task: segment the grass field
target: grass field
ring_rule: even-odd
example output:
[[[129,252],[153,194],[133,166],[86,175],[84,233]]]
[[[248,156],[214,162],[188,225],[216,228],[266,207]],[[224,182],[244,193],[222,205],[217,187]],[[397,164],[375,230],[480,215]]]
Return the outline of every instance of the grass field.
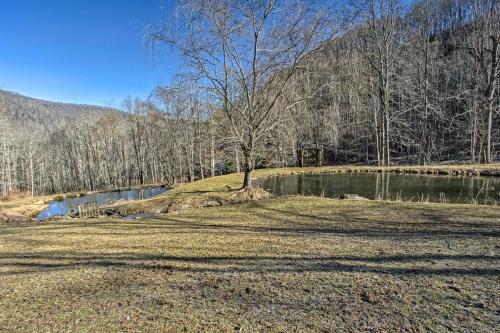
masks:
[[[292,197],[271,199],[220,207],[192,209],[145,219],[128,221],[116,218],[93,220],[64,221],[22,226],[0,226],[0,331],[71,331],[94,332],[125,331],[230,331],[352,331],[394,332],[447,331],[495,332],[498,328],[500,317],[500,207],[338,200],[319,198]]]
[[[273,332],[304,331],[440,332],[453,331],[494,332],[500,322],[500,207],[488,206],[341,200],[307,197],[269,198],[264,191],[238,191],[242,180],[242,174],[230,174],[178,186],[155,198],[118,205],[115,210],[123,214],[142,212],[165,213],[137,220],[125,220],[117,217],[96,219],[0,225],[0,332],[21,331],[98,332],[121,331],[230,331],[269,331]],[[494,166],[450,166],[383,168],[383,172],[436,173],[459,173],[498,172],[500,167]],[[254,176],[258,179],[278,174],[346,172],[380,172],[379,168],[363,167],[325,167],[256,170]],[[25,216],[34,215],[51,197],[38,197],[0,202],[0,211]]]

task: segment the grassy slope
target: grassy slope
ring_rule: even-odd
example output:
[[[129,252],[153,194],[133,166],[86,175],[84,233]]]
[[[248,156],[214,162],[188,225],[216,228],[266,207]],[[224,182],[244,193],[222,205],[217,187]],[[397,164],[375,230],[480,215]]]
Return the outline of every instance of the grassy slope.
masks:
[[[68,221],[24,226],[0,226],[0,331],[36,331],[43,327],[48,331],[177,331],[183,329],[190,331],[291,331],[411,331],[459,331],[494,332],[499,319],[500,275],[499,249],[500,207],[356,201],[293,197],[273,199],[222,207],[195,209],[148,219],[129,221],[114,219]]]
[[[48,202],[54,198],[54,195],[50,196],[27,197],[12,199],[4,201],[0,200],[0,219],[2,216],[2,214],[23,218],[27,217],[30,218],[35,216],[41,211],[48,207]]]
[[[85,331],[182,329],[195,330],[304,330],[341,329],[349,331],[374,330],[456,330],[493,331],[499,319],[498,309],[500,264],[499,248],[500,207],[404,203],[340,201],[328,199],[295,197],[273,199],[223,207],[186,210],[143,220],[127,221],[111,219],[51,223],[27,226],[0,226],[0,331],[31,331],[43,326],[56,331]],[[213,202],[219,203],[243,201],[231,191],[240,187],[243,175],[231,174],[180,186],[159,197],[122,206],[125,212],[176,210]],[[277,174],[358,171],[374,171],[368,167],[325,167],[257,170],[254,177],[259,178]],[[0,203],[1,207],[21,212],[43,200],[38,198]],[[434,171],[465,171],[463,166],[425,167]],[[474,166],[473,169],[498,171],[498,166]],[[411,167],[406,170],[422,171],[422,167]]]

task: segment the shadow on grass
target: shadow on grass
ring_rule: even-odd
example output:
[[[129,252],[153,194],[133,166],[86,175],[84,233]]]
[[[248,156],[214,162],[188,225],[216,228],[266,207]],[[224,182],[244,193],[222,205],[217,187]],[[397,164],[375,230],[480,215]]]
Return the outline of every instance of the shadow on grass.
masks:
[[[171,271],[233,273],[260,272],[293,273],[316,272],[354,272],[399,275],[457,275],[495,277],[500,276],[500,256],[468,253],[441,254],[437,253],[421,254],[416,243],[414,253],[407,249],[404,255],[338,256],[332,255],[316,256],[312,255],[302,256],[298,247],[297,256],[281,255],[271,252],[270,256],[262,255],[234,256],[238,251],[226,250],[229,256],[193,256],[159,255],[146,253],[130,253],[130,245],[125,237],[156,235],[154,236],[195,237],[203,240],[203,236],[217,237],[221,243],[224,237],[238,236],[243,241],[245,235],[251,234],[248,241],[255,241],[260,236],[267,239],[274,237],[278,240],[284,237],[294,237],[307,248],[307,240],[316,237],[333,241],[343,237],[355,237],[366,241],[387,240],[391,247],[391,252],[406,241],[422,239],[443,242],[448,239],[458,243],[471,240],[475,242],[492,241],[500,236],[499,223],[454,221],[441,212],[430,210],[415,211],[404,215],[405,223],[388,212],[381,221],[348,209],[340,209],[331,214],[327,212],[305,214],[294,209],[285,210],[257,203],[251,203],[252,210],[240,221],[225,220],[224,216],[196,215],[164,215],[142,221],[94,221],[62,222],[23,228],[9,228],[0,233],[1,238],[24,245],[27,249],[39,247],[47,248],[64,245],[71,249],[78,249],[83,241],[76,236],[85,236],[87,243],[90,236],[111,236],[122,237],[120,244],[112,246],[93,244],[94,253],[73,251],[63,252],[40,251],[12,252],[0,252],[0,276],[6,276],[40,272],[98,267],[114,269],[161,270]],[[57,243],[66,236],[71,236],[65,245]],[[41,234],[50,236],[40,240],[31,237]],[[433,252],[440,252],[439,249],[427,248]]]
[[[6,276],[40,272],[96,267],[103,267],[117,269],[159,270],[197,272],[235,273],[254,272],[296,273],[313,272],[354,272],[396,275],[437,275],[500,276],[499,266],[500,262],[500,256],[474,255],[441,255],[437,254],[425,255],[356,256],[242,256],[238,257],[222,256],[182,256],[135,254],[100,255],[81,253],[66,254],[49,252],[24,254],[18,253],[4,253],[0,255],[0,267],[9,268],[0,272],[0,276]]]
[[[424,220],[413,220],[409,222],[386,219],[380,222],[369,217],[355,216],[349,212],[336,212],[333,217],[327,217],[320,215],[303,214],[270,208],[252,213],[251,218],[270,223],[237,223],[221,221],[213,218],[167,215],[156,216],[152,219],[145,220],[117,221],[81,221],[57,223],[46,225],[21,227],[2,231],[2,235],[24,235],[28,229],[34,232],[68,235],[79,235],[96,236],[100,235],[129,236],[136,234],[145,235],[202,233],[209,234],[230,235],[251,233],[264,234],[274,233],[278,236],[312,237],[317,236],[350,236],[383,239],[416,239],[424,237],[444,237],[451,238],[479,237],[500,238],[500,224],[473,222],[469,223],[451,221],[447,217],[436,214],[427,213]],[[95,232],[96,227],[100,228],[100,232]]]

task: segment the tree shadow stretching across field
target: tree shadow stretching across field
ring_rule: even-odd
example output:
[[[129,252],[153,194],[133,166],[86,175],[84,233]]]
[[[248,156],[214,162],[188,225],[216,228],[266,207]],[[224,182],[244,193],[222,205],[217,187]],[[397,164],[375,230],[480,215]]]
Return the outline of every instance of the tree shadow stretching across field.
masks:
[[[261,226],[238,224],[224,224],[176,219],[167,215],[163,217],[159,217],[160,223],[147,223],[148,226],[170,229],[167,233],[204,232],[210,232],[219,233],[224,231],[239,232],[267,233],[271,232],[296,235],[307,234],[325,234],[344,235],[364,237],[380,237],[389,239],[404,236],[415,238],[426,236],[451,236],[462,237],[467,236],[500,237],[500,227],[495,229],[495,225],[491,225],[457,228],[461,226],[454,223],[447,223],[441,222],[435,225],[425,222],[416,222],[406,225],[402,222],[393,222],[389,221],[377,222],[367,218],[359,218],[345,217],[339,214],[334,222],[314,223],[307,223],[291,220],[284,216],[276,217],[263,213],[252,215],[257,218],[277,221],[277,225]],[[314,220],[320,220],[325,218],[318,216]],[[338,219],[346,222],[339,223]],[[129,230],[126,226],[124,230]]]
[[[451,248],[450,240],[460,249],[460,242],[474,240],[478,245],[484,241],[495,242],[500,235],[500,223],[480,221],[473,223],[452,220],[445,215],[431,210],[415,212],[405,215],[407,222],[403,222],[391,211],[383,216],[383,220],[371,217],[368,212],[353,212],[347,209],[336,210],[330,214],[305,214],[295,209],[280,209],[255,202],[243,222],[231,221],[218,216],[182,215],[163,215],[144,220],[126,222],[115,220],[65,222],[21,228],[5,228],[0,237],[29,250],[24,251],[0,252],[0,276],[85,268],[95,268],[182,271],[227,273],[232,272],[279,272],[290,273],[313,272],[354,272],[399,275],[431,275],[500,276],[500,256],[474,252],[461,249],[459,253]],[[297,256],[270,254],[270,256],[256,255],[258,248],[248,250],[251,246],[235,250],[225,249],[234,256],[179,255],[175,253],[198,253],[193,244],[187,243],[180,249],[171,248],[171,256],[148,252],[148,248],[141,248],[142,253],[130,253],[130,244],[125,245],[127,237],[166,236],[202,237],[209,234],[214,243],[206,245],[206,249],[223,244],[227,237],[250,235],[253,242],[258,236],[265,240],[294,237],[301,243],[317,236],[329,241],[338,240],[346,236],[369,241],[392,241],[390,252],[398,252],[393,249],[408,240],[423,240],[443,243],[447,241],[451,254],[439,254],[441,249],[431,248],[431,254],[419,252],[418,246],[413,250],[405,249],[408,254],[347,256],[339,255],[300,255],[301,250],[297,248]],[[63,247],[77,248],[90,245],[96,253],[71,251],[67,252],[40,252],[28,249]],[[123,237],[121,243],[108,245],[92,244],[91,239],[100,236],[112,236]],[[105,250],[113,254],[102,254]],[[65,236],[83,236],[65,238]],[[141,242],[135,238],[132,242]],[[235,253],[244,254],[238,257]]]
[[[233,273],[256,272],[288,272],[292,273],[313,272],[352,272],[373,273],[395,275],[459,275],[482,276],[500,276],[500,256],[472,255],[403,255],[381,256],[284,256],[280,257],[256,256],[233,257],[227,256],[182,256],[129,254],[115,255],[99,255],[80,253],[69,254],[57,253],[34,253],[30,254],[12,253],[2,253],[0,257],[0,267],[8,267],[9,271],[0,271],[0,275],[14,275],[55,270],[74,269],[89,267],[103,267],[120,269],[161,270],[177,271]]]
[[[364,221],[360,219],[350,226],[348,223],[333,225],[329,227],[323,225],[283,226],[258,226],[202,223],[190,222],[169,218],[160,223],[151,223],[133,226],[111,225],[103,232],[84,231],[63,232],[62,235],[97,236],[135,236],[130,231],[134,228],[149,227],[151,231],[138,230],[136,235],[150,236],[162,234],[185,234],[200,233],[207,234],[228,235],[251,233],[264,234],[275,233],[284,236],[315,236],[328,235],[364,237],[383,239],[398,239],[402,238],[413,239],[427,237],[445,236],[451,239],[471,237],[479,237],[500,238],[500,231],[488,229],[465,230],[449,228],[429,228],[427,224],[412,223],[413,229],[397,228],[402,223],[392,224],[387,222],[385,227],[380,225],[374,226],[374,222],[368,219]],[[57,227],[51,231],[58,231]],[[57,232],[51,234],[56,236]]]
[[[392,238],[401,236],[416,237],[437,235],[446,236],[475,236],[500,237],[500,223],[491,223],[454,221],[444,214],[431,210],[414,212],[416,220],[409,222],[403,222],[396,216],[385,214],[381,220],[345,209],[333,211],[330,216],[301,213],[295,210],[288,210],[273,208],[254,201],[251,207],[255,210],[246,216],[255,220],[270,221],[269,225],[262,224],[214,223],[216,219],[199,216],[194,218],[189,215],[179,217],[169,214],[156,216],[146,221],[130,221],[125,224],[111,220],[103,221],[91,221],[90,226],[105,227],[101,235],[124,235],[136,227],[139,234],[147,235],[146,229],[152,230],[151,234],[162,232],[170,233],[203,232],[207,233],[212,232],[218,233],[222,231],[239,232],[259,232],[266,233],[273,232],[285,234],[328,234],[349,235]],[[62,231],[65,235],[68,229],[80,228],[88,230],[89,222],[81,221],[61,222],[51,225],[39,225],[20,228],[7,228],[1,234],[18,234],[33,228],[40,229],[44,231]],[[93,234],[79,229],[78,234]]]
[[[271,225],[257,225],[218,223],[212,223],[210,219],[204,220],[200,217],[196,220],[177,218],[170,215],[159,216],[145,222],[130,221],[126,223],[108,222],[93,222],[89,225],[84,222],[73,222],[66,224],[40,227],[41,231],[67,234],[84,235],[134,235],[130,232],[135,228],[138,235],[157,235],[161,233],[172,234],[205,233],[227,234],[244,233],[273,233],[296,236],[305,235],[320,235],[324,234],[383,238],[391,239],[404,237],[414,238],[434,236],[465,237],[487,237],[500,238],[500,224],[494,224],[480,223],[476,224],[458,223],[441,220],[405,223],[398,221],[375,221],[369,218],[337,213],[333,221],[321,216],[307,216],[313,221],[307,222],[299,220],[292,220],[291,216],[301,219],[303,215],[284,211],[273,210],[273,214],[269,213],[254,213],[252,217],[274,221]],[[90,227],[104,227],[103,232],[93,232]],[[79,228],[78,231],[65,231],[69,229]],[[10,234],[23,234],[19,232]]]

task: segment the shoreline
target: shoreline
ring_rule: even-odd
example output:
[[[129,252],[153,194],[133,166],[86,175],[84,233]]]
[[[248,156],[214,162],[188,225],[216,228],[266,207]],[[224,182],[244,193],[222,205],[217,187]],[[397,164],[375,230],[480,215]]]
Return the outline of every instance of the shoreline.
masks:
[[[49,202],[54,200],[106,192],[113,192],[160,187],[169,187],[169,191],[149,199],[132,201],[114,207],[119,215],[142,213],[166,213],[191,208],[215,206],[223,206],[230,204],[256,200],[269,197],[263,193],[253,194],[247,197],[238,193],[233,193],[241,188],[243,173],[232,173],[224,175],[207,178],[189,183],[182,183],[170,187],[165,184],[156,185],[152,184],[131,186],[124,188],[83,192],[73,192],[0,201],[0,223],[21,222],[31,222],[36,215],[48,207]],[[414,175],[456,176],[469,177],[500,177],[500,164],[478,165],[473,164],[455,165],[441,165],[387,166],[344,165],[313,167],[295,167],[255,169],[252,175],[254,180],[258,182],[270,177],[300,174],[368,173],[388,173]]]
[[[51,201],[58,200],[63,200],[67,198],[72,198],[107,192],[118,192],[134,190],[155,188],[159,187],[164,188],[169,186],[165,184],[154,185],[156,184],[147,184],[145,185],[136,185],[122,188],[106,190],[87,191],[62,193],[47,195],[0,200],[0,224],[17,223],[32,223],[34,219],[39,213],[48,208]]]
[[[156,197],[145,200],[132,202],[115,207],[119,215],[124,215],[142,213],[169,213],[192,208],[222,206],[256,200],[270,197],[269,193],[256,186],[251,192],[255,193],[245,195],[241,188],[243,173],[233,173],[188,183],[181,184]],[[269,177],[299,174],[365,173],[371,172],[375,173],[382,172],[404,174],[424,174],[440,176],[454,176],[475,177],[479,174],[487,174],[493,177],[500,176],[500,164],[492,165],[470,165],[466,167],[459,165],[448,165],[393,167],[350,166],[335,166],[294,168],[278,168],[256,169],[252,175],[253,181],[260,182]],[[475,174],[472,176],[467,174]]]

